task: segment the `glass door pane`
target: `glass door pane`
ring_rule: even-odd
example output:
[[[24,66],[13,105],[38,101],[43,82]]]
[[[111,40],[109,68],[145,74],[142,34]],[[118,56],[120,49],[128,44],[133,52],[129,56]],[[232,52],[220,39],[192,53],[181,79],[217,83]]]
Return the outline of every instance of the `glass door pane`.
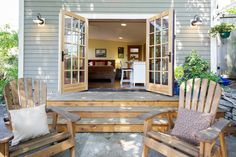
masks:
[[[85,90],[87,89],[86,72],[86,48],[87,32],[86,28],[87,24],[87,20],[86,19],[71,12],[63,11],[60,12],[60,16],[62,19],[62,24],[60,27],[61,37],[60,41],[61,41],[62,63],[62,77],[64,81],[60,81],[62,82],[61,88],[61,92],[66,91],[72,90],[75,91],[80,91]]]
[[[147,57],[148,55],[147,63],[148,61],[147,71],[149,79],[148,80],[147,90],[158,92],[165,94],[172,95],[173,91],[172,92],[173,81],[169,81],[174,79],[173,78],[173,64],[172,60],[173,52],[173,36],[174,32],[173,25],[174,11],[171,9],[167,11],[165,11],[156,16],[149,19],[148,22],[149,27],[148,25],[147,37],[149,42],[147,44]],[[172,30],[169,29],[172,28]]]

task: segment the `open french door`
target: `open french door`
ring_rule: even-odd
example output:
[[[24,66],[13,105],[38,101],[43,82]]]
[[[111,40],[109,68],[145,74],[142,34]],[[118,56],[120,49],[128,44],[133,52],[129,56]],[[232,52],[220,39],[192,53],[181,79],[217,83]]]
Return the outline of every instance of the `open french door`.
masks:
[[[149,91],[159,93],[172,96],[173,94],[173,73],[174,51],[174,10],[170,9],[161,13],[158,15],[146,20],[146,54],[147,58],[146,60],[147,64],[146,71],[147,76],[146,83],[147,81],[146,88]]]
[[[88,68],[87,59],[88,35],[88,20],[85,18],[68,11],[61,10],[60,14],[59,43],[60,60],[59,63],[60,67],[59,86],[60,93],[69,92],[76,92],[83,91],[88,89],[88,81],[87,70]]]

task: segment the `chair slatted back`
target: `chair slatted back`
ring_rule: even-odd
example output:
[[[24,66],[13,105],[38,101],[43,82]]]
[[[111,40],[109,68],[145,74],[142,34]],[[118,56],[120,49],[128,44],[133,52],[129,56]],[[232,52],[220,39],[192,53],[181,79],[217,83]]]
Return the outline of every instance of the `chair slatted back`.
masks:
[[[209,113],[216,115],[221,95],[222,91],[221,86],[217,83],[213,81],[206,79],[194,78],[196,79],[191,79],[186,82],[183,82],[180,87],[179,103],[179,107],[182,107],[187,109],[196,111],[200,112]]]
[[[33,82],[31,78],[22,78],[18,79],[18,84],[16,80],[14,80],[7,84],[4,89],[4,96],[6,103],[8,109],[10,110],[36,106],[44,104],[46,104],[47,96],[47,90],[46,83],[42,82],[44,81],[34,80]]]

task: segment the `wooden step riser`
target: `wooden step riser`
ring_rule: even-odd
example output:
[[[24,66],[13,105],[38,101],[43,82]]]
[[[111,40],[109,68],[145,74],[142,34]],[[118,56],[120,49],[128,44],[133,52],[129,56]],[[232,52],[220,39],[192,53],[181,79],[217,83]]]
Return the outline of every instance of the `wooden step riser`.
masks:
[[[83,111],[79,112],[79,111],[77,112],[71,112],[79,115],[80,115],[81,118],[131,118],[136,117],[142,114],[147,113],[148,112],[141,112],[143,111],[138,112],[126,111],[127,112],[123,111],[122,112],[112,111],[114,112],[110,111],[102,111],[100,112],[96,111],[98,112],[88,111]]]
[[[138,116],[146,113],[149,111],[70,111],[70,112],[78,115],[82,118],[131,118],[138,117]],[[223,112],[218,112],[216,116],[216,118],[221,118],[225,117],[225,113]],[[157,116],[160,118],[166,118],[166,116]],[[173,116],[175,117],[178,115],[175,113],[173,113]]]
[[[69,106],[73,107],[80,106],[115,106],[124,106],[122,107],[131,106],[158,106],[173,107],[177,107],[178,105],[178,101],[47,101],[47,105],[50,106]]]
[[[144,128],[143,124],[108,124],[76,124],[75,129],[75,130],[77,133],[80,132],[143,132],[143,128]],[[155,125],[153,126],[153,130],[160,131],[166,131],[168,130],[168,126],[164,124],[162,125]],[[66,126],[65,124],[61,124],[57,126],[59,131],[63,131],[66,130]]]

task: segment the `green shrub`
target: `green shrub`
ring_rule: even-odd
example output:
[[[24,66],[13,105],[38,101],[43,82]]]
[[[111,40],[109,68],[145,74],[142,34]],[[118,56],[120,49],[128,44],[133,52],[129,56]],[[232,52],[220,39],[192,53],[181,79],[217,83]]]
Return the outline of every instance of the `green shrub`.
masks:
[[[183,82],[193,78],[207,78],[210,80],[214,80],[212,81],[218,82],[220,79],[217,75],[209,71],[210,64],[209,63],[209,62],[200,57],[196,50],[192,50],[192,51],[189,56],[188,55],[185,59],[185,61],[182,67],[183,71],[183,75],[182,73],[179,77],[176,77],[176,79],[177,79],[179,84],[181,84]],[[178,72],[180,68],[181,69],[182,68],[177,67],[178,69],[175,69],[175,73],[179,73]],[[178,75],[176,74],[175,74],[175,76]],[[182,78],[181,76],[182,75]]]
[[[4,87],[10,80],[17,79],[18,75],[18,62],[17,53],[13,53],[12,53],[14,48],[15,49],[14,52],[16,51],[17,52],[17,48],[16,48],[18,44],[18,36],[16,32],[11,30],[9,25],[7,25],[2,28],[0,28],[0,103],[2,102],[3,98],[3,89]]]
[[[177,66],[175,69],[174,73],[175,77],[175,79],[180,80],[184,75],[184,70],[182,66]]]

